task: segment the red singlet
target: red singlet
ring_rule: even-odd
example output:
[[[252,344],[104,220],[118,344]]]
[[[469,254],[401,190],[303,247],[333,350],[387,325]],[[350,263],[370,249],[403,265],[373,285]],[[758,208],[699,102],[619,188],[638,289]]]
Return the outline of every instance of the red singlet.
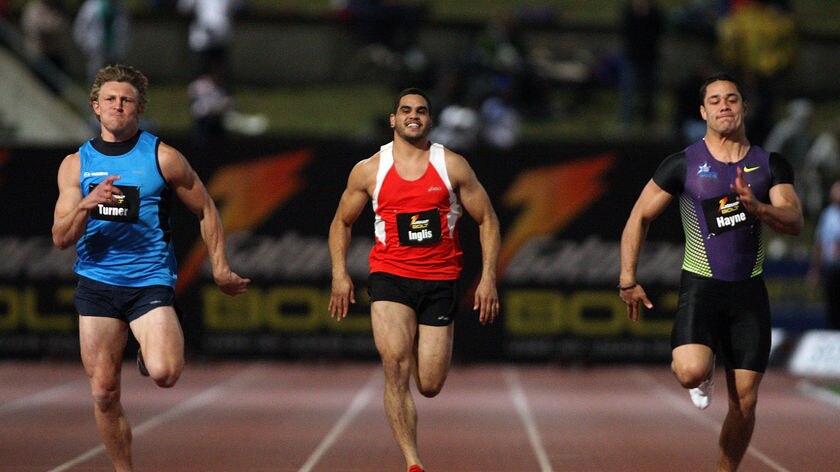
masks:
[[[458,239],[457,223],[463,211],[448,177],[442,144],[431,144],[429,164],[425,172],[418,180],[408,181],[399,176],[394,165],[392,142],[381,147],[375,188],[372,198],[372,205],[375,216],[374,228],[376,240],[369,257],[370,272],[383,272],[405,277],[427,280],[453,280],[459,278],[462,267],[462,252]]]

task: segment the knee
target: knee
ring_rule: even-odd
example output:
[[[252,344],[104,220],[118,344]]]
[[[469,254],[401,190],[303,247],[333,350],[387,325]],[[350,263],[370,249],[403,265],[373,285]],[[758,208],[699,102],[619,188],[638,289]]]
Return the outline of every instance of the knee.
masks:
[[[709,373],[709,366],[702,362],[681,362],[673,361],[671,367],[676,378],[681,385],[686,388],[695,388],[698,386],[705,380]]]
[[[757,395],[750,391],[749,393],[731,396],[729,400],[729,408],[730,412],[737,415],[741,418],[747,420],[754,418],[757,404]]]
[[[150,369],[150,376],[160,388],[170,388],[175,385],[180,377],[183,368],[179,366],[173,366],[172,368],[160,369],[154,371]]]
[[[403,385],[407,386],[411,370],[410,361],[396,358],[382,358],[382,364],[386,381],[390,383],[402,386]]]
[[[419,393],[425,397],[432,398],[438,395],[441,391],[443,387],[443,382],[435,382],[423,383],[422,381],[417,384]]]
[[[112,410],[115,406],[119,405],[120,395],[120,390],[117,382],[101,383],[92,382],[92,395],[95,407],[100,412],[106,413]]]
[[[177,361],[162,363],[147,363],[146,366],[150,376],[160,388],[171,388],[176,384],[183,370],[183,361],[179,360]]]

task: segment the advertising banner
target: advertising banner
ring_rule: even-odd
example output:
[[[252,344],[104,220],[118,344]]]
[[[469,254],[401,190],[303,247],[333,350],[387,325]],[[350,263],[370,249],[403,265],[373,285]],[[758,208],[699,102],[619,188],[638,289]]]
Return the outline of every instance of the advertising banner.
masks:
[[[472,292],[480,272],[480,249],[476,224],[466,214],[460,223],[465,262],[456,328],[455,357],[467,360],[548,360],[573,363],[658,361],[670,357],[669,337],[682,258],[682,229],[675,203],[653,224],[640,261],[638,276],[656,305],[637,324],[629,321],[615,288],[619,267],[619,241],[623,225],[636,198],[662,158],[679,148],[665,145],[551,144],[530,144],[505,152],[481,148],[465,155],[488,192],[500,218],[502,238],[498,283],[502,307],[501,317],[493,326],[481,326],[472,310]],[[192,148],[189,142],[169,142],[184,152],[216,201],[225,227],[229,260],[234,271],[254,281],[246,295],[226,297],[214,285],[195,217],[178,202],[173,209],[174,240],[179,261],[177,297],[189,351],[206,356],[276,356],[306,358],[330,356],[375,357],[366,291],[368,253],[373,243],[373,218],[369,206],[355,224],[347,262],[358,293],[351,315],[339,323],[328,314],[331,268],[327,242],[329,226],[353,164],[374,154],[381,143],[342,141],[257,141],[227,142],[211,149]],[[0,356],[64,356],[78,353],[77,321],[72,299],[76,278],[72,271],[75,250],[60,251],[52,245],[50,230],[57,191],[55,176],[62,158],[75,149],[6,149],[0,153]]]

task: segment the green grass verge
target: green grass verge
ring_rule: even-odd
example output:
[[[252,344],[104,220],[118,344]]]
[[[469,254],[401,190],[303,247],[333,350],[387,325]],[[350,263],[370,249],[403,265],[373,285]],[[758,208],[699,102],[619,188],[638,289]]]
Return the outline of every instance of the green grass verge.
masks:
[[[239,87],[236,92],[237,108],[244,113],[261,113],[267,115],[270,121],[269,134],[279,136],[323,137],[342,137],[349,138],[366,135],[372,130],[376,121],[387,120],[395,91],[386,85],[364,83],[341,85],[318,85],[287,87]],[[625,137],[627,131],[616,126],[618,96],[615,90],[607,89],[596,90],[583,102],[574,102],[571,90],[553,90],[548,106],[552,111],[549,119],[533,120],[523,117],[523,139],[540,141],[610,139]],[[185,86],[168,84],[152,84],[146,116],[154,122],[160,130],[173,134],[188,134],[191,123]],[[669,126],[673,118],[673,98],[668,94],[661,94],[657,106],[660,111],[657,123],[640,123],[629,131],[649,136],[671,133]],[[840,98],[816,101],[812,129],[817,132],[827,129],[837,122]],[[779,106],[779,112],[784,113],[784,106]]]

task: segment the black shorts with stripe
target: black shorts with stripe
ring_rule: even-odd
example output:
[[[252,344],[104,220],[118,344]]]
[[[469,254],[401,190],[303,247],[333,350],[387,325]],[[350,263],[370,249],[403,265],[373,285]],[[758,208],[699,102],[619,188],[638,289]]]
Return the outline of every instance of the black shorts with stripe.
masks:
[[[457,287],[457,280],[427,280],[408,278],[381,272],[374,272],[369,275],[368,291],[371,302],[382,301],[389,301],[406,305],[414,310],[419,324],[434,326],[446,326],[453,323],[456,309]]]

